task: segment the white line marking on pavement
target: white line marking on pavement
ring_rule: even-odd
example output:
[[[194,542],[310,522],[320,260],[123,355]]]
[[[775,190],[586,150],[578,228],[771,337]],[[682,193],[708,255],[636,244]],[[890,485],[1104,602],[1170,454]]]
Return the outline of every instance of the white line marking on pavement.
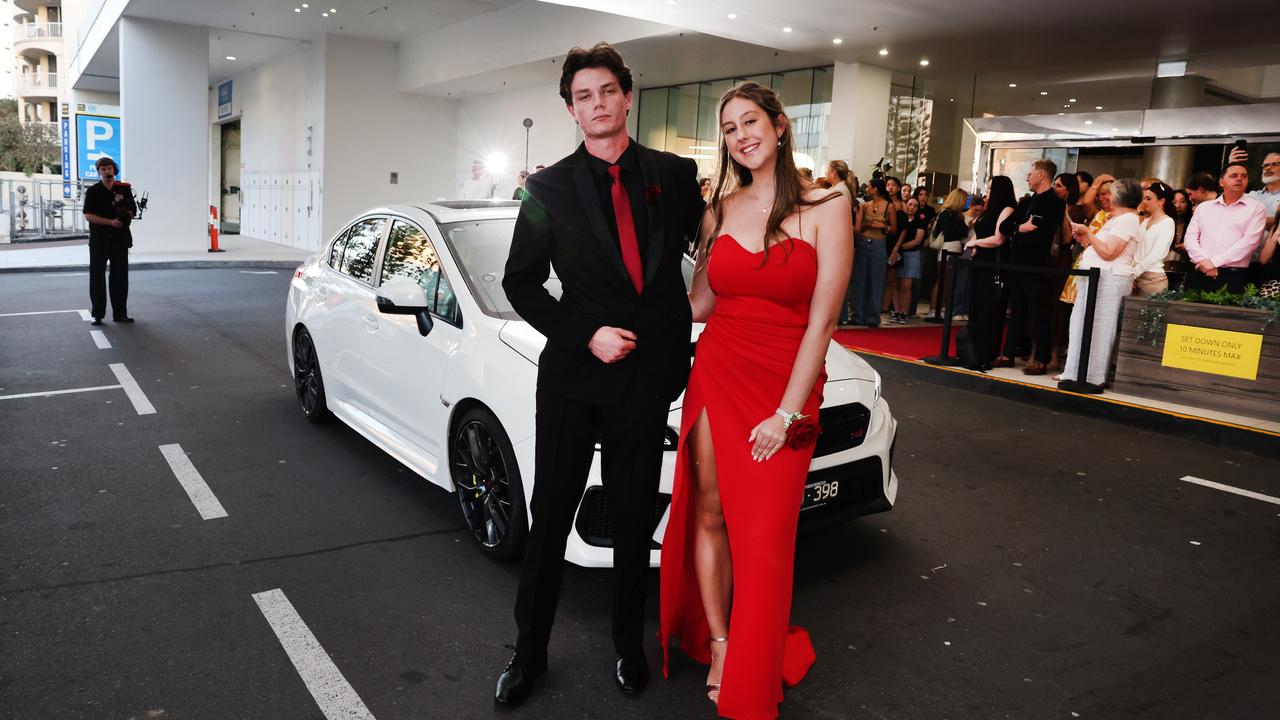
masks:
[[[101,386],[61,390],[28,393],[8,395],[0,395],[0,400],[39,397],[104,390],[117,389],[123,387],[120,385],[109,385],[105,386]]]
[[[281,590],[275,589],[252,595],[324,716],[329,720],[374,720],[373,716],[336,666]]]
[[[92,338],[96,346],[100,349],[111,349],[111,344],[102,331],[96,330],[92,330],[91,333]]]
[[[123,364],[119,363],[113,363],[108,366],[116,376],[122,387],[139,415],[155,414],[156,410],[146,397],[141,388]]]
[[[76,312],[78,312],[82,320],[88,322],[92,320],[92,317],[88,309],[81,309]]]
[[[269,274],[274,275],[279,273],[273,270],[261,271],[251,271],[241,270],[240,273],[245,274],[264,275]]]
[[[185,453],[179,444],[160,445],[159,448],[177,479],[204,520],[227,517],[227,513],[214,494]]]
[[[1190,483],[1222,491],[1239,495],[1253,499],[1278,505],[1280,505],[1280,498],[1274,497],[1259,493],[1190,476],[1185,476],[1180,479]]]
[[[71,272],[67,273],[51,273],[43,274],[43,277],[67,277],[86,276],[90,273],[86,272]]]
[[[33,316],[40,315],[70,313],[83,313],[87,314],[88,310],[55,310],[51,311],[36,311],[24,312],[6,313],[0,314],[0,317]]]

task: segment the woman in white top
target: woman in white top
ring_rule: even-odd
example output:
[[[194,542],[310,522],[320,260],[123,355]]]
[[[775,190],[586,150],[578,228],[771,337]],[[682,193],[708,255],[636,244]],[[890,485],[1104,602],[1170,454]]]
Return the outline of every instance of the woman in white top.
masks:
[[[1080,258],[1079,269],[1100,268],[1094,311],[1089,360],[1085,381],[1094,388],[1079,388],[1076,382],[1089,286],[1088,277],[1077,276],[1078,295],[1072,311],[1070,322],[1068,354],[1063,373],[1056,379],[1073,384],[1068,388],[1099,392],[1106,382],[1112,347],[1115,339],[1122,301],[1131,291],[1133,284],[1133,266],[1140,239],[1141,227],[1137,208],[1142,201],[1143,192],[1137,180],[1127,178],[1113,182],[1111,188],[1111,209],[1108,220],[1095,234],[1087,226],[1072,223],[1072,235],[1085,249]]]
[[[1133,269],[1135,280],[1134,295],[1146,296],[1166,291],[1168,287],[1168,280],[1164,268],[1164,261],[1168,255],[1174,239],[1176,225],[1173,216],[1173,189],[1161,181],[1154,181],[1144,192],[1140,209],[1147,216],[1140,226],[1139,246]]]

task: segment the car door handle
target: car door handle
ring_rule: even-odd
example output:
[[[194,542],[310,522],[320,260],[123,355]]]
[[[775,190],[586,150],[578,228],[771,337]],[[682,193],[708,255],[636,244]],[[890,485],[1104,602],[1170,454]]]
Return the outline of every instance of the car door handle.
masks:
[[[369,330],[376,330],[378,327],[378,321],[376,317],[371,315],[365,314],[367,315],[362,315],[362,322]]]

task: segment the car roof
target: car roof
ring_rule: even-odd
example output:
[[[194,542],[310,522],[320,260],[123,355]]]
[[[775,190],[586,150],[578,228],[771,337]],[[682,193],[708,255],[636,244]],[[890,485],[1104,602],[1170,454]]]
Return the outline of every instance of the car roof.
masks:
[[[430,203],[414,203],[414,207],[427,213],[439,224],[473,220],[504,219],[515,218],[521,202],[512,200],[438,200]]]

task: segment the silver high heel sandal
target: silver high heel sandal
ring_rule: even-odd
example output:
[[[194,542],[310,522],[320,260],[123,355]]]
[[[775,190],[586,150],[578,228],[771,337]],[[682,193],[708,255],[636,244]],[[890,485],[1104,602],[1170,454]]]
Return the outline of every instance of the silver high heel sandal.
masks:
[[[721,683],[710,683],[708,682],[706,686],[707,697],[715,704],[718,705]],[[719,643],[727,643],[728,637],[720,637],[718,638],[711,638],[710,641],[712,644]]]

